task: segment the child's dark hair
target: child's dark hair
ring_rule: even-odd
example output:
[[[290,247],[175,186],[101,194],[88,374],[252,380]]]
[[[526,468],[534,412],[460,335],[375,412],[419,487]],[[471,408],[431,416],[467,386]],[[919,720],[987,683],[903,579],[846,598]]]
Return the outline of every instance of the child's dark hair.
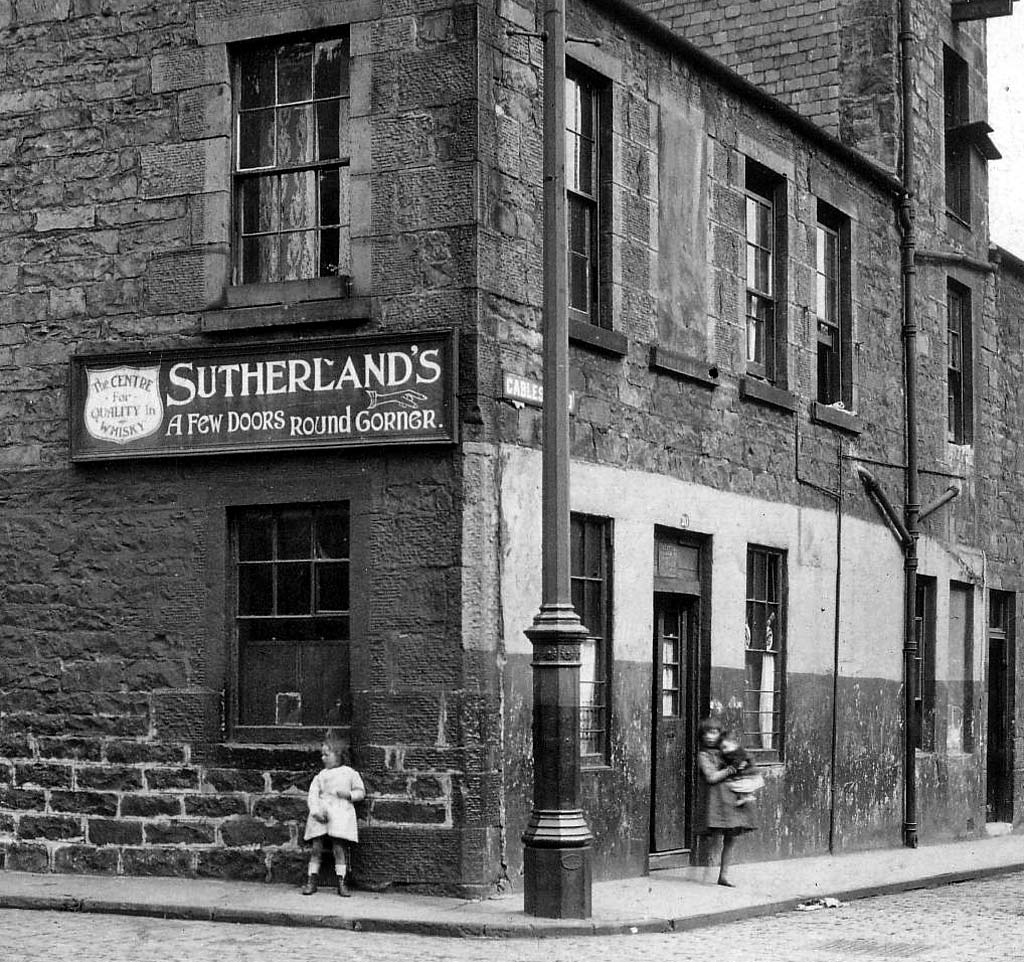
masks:
[[[333,754],[334,753],[340,765],[348,764],[349,758],[349,743],[347,738],[340,733],[333,730],[329,730],[324,735],[323,742]]]
[[[711,716],[700,720],[698,724],[697,734],[698,742],[703,744],[704,735],[711,730],[718,730],[721,738],[725,732],[721,719],[715,716]]]

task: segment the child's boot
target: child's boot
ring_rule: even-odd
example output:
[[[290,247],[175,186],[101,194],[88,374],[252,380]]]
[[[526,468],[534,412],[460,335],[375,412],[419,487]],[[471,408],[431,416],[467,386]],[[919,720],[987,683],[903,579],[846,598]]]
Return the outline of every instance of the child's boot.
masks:
[[[346,884],[345,876],[338,876],[338,895],[341,897],[351,897],[351,891]]]
[[[301,891],[301,895],[312,895],[316,893],[318,888],[318,881],[317,876],[313,874],[309,874]]]

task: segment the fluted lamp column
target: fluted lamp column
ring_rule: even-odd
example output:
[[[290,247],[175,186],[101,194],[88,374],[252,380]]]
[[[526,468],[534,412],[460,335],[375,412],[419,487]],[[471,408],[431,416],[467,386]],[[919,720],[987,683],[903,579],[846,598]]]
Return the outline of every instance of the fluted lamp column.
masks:
[[[553,918],[589,918],[591,914],[592,861],[590,832],[580,805],[580,649],[586,631],[572,606],[570,569],[568,321],[566,229],[565,16],[564,0],[546,0],[544,19],[544,243],[543,342],[542,601],[540,610],[526,634],[533,645],[533,809],[524,834],[524,910],[530,915]]]

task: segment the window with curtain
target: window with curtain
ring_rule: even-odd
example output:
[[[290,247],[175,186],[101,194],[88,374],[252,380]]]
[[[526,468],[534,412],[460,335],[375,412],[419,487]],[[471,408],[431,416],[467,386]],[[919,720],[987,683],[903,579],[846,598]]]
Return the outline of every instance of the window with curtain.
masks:
[[[349,51],[347,34],[329,39],[295,41],[241,48],[236,56],[234,77],[235,125],[234,203],[235,207],[235,258],[234,279],[236,284],[271,283],[350,275],[349,228]]]
[[[746,163],[745,188],[745,211],[747,371],[772,383],[775,379],[777,353],[776,338],[777,302],[777,260],[776,197],[778,180],[765,168],[748,159]]]
[[[580,697],[580,752],[582,765],[603,765],[608,761],[609,699],[609,668],[611,661],[611,519],[573,514],[570,523],[570,547],[572,603],[587,632],[581,648]]]
[[[782,758],[785,681],[785,552],[767,547],[748,546],[745,639],[745,683],[743,713],[744,741],[748,748],[758,751],[760,757],[772,760]]]
[[[603,215],[601,182],[602,148],[601,88],[593,76],[575,67],[568,66],[566,80],[566,154],[568,293],[569,316],[576,320],[601,326],[600,293],[601,236]]]

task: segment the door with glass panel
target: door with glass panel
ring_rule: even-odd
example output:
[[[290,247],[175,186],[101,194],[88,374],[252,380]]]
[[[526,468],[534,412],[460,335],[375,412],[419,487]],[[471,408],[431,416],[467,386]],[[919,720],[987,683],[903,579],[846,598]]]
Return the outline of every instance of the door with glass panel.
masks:
[[[695,650],[699,605],[699,600],[696,596],[657,592],[654,597],[653,722],[651,852],[658,853],[687,850],[690,842],[691,774],[693,760],[693,714],[696,659]]]

